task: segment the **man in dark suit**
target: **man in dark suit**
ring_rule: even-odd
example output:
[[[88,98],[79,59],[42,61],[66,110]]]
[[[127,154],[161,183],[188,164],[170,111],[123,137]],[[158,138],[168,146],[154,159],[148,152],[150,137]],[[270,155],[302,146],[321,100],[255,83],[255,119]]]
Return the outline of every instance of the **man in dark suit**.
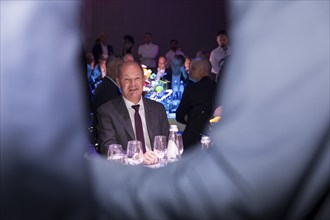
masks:
[[[108,61],[107,62],[107,70],[106,75],[102,80],[102,81],[95,90],[93,108],[94,106],[94,112],[96,112],[97,108],[108,101],[109,101],[120,95],[121,95],[120,89],[118,85],[117,84],[116,80],[118,76],[118,70],[119,66],[123,63],[122,59],[118,58],[115,58]]]
[[[99,143],[101,147],[102,152],[106,154],[107,148],[110,144],[119,143],[126,149],[127,142],[137,138],[135,124],[135,120],[134,116],[135,112],[133,108],[134,105],[139,105],[139,113],[141,117],[144,138],[146,150],[145,157],[145,163],[149,164],[156,159],[155,155],[152,151],[154,138],[157,135],[164,135],[168,138],[169,125],[165,110],[163,105],[159,103],[142,97],[144,78],[142,67],[137,63],[133,61],[128,61],[123,64],[119,72],[119,84],[122,90],[122,95],[106,103],[98,108],[97,113],[98,124],[97,125]]]
[[[176,120],[181,123],[186,124],[185,130],[182,135],[183,139],[183,143],[186,151],[191,148],[191,147],[199,142],[201,138],[201,134],[205,133],[204,130],[208,124],[213,112],[214,103],[214,99],[216,92],[216,83],[210,79],[209,75],[211,70],[211,63],[207,59],[197,58],[191,62],[190,72],[189,76],[191,80],[195,81],[196,83],[187,86],[184,91],[180,104],[176,111]]]
[[[109,44],[108,43],[108,37],[106,33],[102,32],[100,34],[100,41],[98,42],[94,45],[92,50],[94,58],[96,59],[95,62],[96,62],[95,65],[100,61],[98,59],[102,53],[105,59],[107,59],[113,56],[114,50],[113,52],[113,47]]]
[[[168,88],[173,90],[175,85],[176,86],[179,87],[180,83],[180,81],[183,81],[185,85],[192,84],[192,83],[189,79],[188,74],[185,68],[185,58],[183,55],[180,54],[176,55],[175,55],[170,65],[172,66],[162,78],[164,80],[168,81],[168,85],[167,86]]]

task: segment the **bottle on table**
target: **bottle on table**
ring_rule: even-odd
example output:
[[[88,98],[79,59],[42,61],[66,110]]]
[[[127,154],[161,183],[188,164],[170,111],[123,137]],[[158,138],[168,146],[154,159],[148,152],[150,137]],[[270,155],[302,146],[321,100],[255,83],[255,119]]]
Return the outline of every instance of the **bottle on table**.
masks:
[[[182,80],[180,81],[179,92],[179,98],[181,101],[182,97],[184,90],[184,84]]]
[[[177,145],[178,141],[178,136],[177,131],[178,133],[178,129],[177,125],[170,125],[169,135],[168,140],[168,146],[167,153],[168,161],[171,162],[179,160],[181,158],[180,149],[179,151],[179,146]]]
[[[202,136],[201,141],[201,148],[202,150],[206,150],[210,148],[211,144],[211,140],[209,136]]]
[[[173,110],[174,108],[176,111],[177,106],[178,108],[179,100],[179,90],[178,83],[175,79],[173,86],[172,101]]]

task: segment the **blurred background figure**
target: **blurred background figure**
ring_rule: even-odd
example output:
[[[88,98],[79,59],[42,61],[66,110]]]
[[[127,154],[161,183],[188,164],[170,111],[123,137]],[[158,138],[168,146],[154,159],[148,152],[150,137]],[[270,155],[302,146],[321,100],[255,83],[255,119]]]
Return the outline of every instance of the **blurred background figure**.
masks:
[[[120,58],[113,58],[115,59],[108,60],[106,66],[107,64],[106,71],[106,75],[103,79],[101,83],[99,85],[95,90],[94,95],[95,93],[94,104],[94,112],[96,112],[97,108],[108,101],[120,95],[121,95],[120,89],[117,84],[116,79],[117,81],[119,68],[123,63],[123,60]]]
[[[181,55],[185,56],[186,55],[182,52],[181,48],[178,47],[178,41],[176,39],[172,39],[170,42],[170,50],[165,54],[167,61],[168,62],[167,67],[170,67],[170,63],[171,64],[173,59],[175,55]]]
[[[163,79],[164,76],[171,72],[170,68],[167,68],[167,62],[168,64],[166,57],[164,56],[160,56],[158,59],[158,63],[157,68],[152,69],[152,72],[155,73],[156,73],[155,81],[157,81],[161,79]]]
[[[145,42],[144,44],[139,46],[138,49],[138,58],[139,56],[140,63],[145,65],[149,68],[154,68],[157,66],[157,62],[156,62],[159,51],[159,46],[155,44],[153,44],[152,34],[148,32],[145,34],[144,40]]]
[[[93,91],[95,87],[94,83],[95,83],[93,76],[93,72],[95,63],[95,61],[94,57],[92,53],[86,53],[87,70],[88,87],[91,98],[90,100],[93,100],[92,96],[93,98],[94,96]]]
[[[125,35],[123,38],[123,42],[122,53],[122,57],[125,57],[126,54],[130,54],[134,57],[136,56],[136,52],[134,47],[135,41],[134,42],[134,37],[130,35]]]
[[[135,60],[133,55],[129,53],[126,53],[123,57],[123,61],[125,62],[130,61],[134,61]]]
[[[191,57],[190,59],[190,57],[186,55],[185,58],[185,64],[184,65],[187,73],[189,74],[190,70]]]
[[[210,55],[209,52],[202,48],[203,49],[198,50],[196,53],[195,58],[204,58],[209,59]]]
[[[92,76],[92,84],[93,94],[94,92],[94,91],[102,81],[106,74],[106,63],[107,61],[103,54],[100,54],[98,60],[98,62],[93,69]]]
[[[97,61],[96,59],[96,64],[98,64],[99,63],[99,58],[101,53],[105,59],[111,58],[114,54],[114,52],[113,48],[108,42],[108,36],[105,32],[101,32],[99,37],[100,41],[96,42],[96,43],[93,47],[92,51],[95,58],[98,59]]]
[[[229,42],[228,37],[226,31],[222,30],[217,33],[216,40],[218,44],[218,47],[213,50],[212,51],[210,55],[210,61],[212,65],[212,69],[211,71],[214,75],[211,77],[216,81],[217,81],[220,70],[221,72],[221,67],[222,67],[225,61],[225,58],[231,54],[231,48],[228,44]]]

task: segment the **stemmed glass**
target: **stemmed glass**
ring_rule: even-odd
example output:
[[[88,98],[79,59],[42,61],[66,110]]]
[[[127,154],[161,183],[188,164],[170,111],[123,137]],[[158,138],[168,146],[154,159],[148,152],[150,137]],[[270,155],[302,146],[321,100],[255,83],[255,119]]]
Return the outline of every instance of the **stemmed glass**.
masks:
[[[177,134],[177,145],[181,156],[184,150],[183,142],[182,135],[181,134]]]
[[[155,136],[154,141],[154,147],[153,151],[157,154],[158,160],[158,164],[161,166],[165,166],[167,163],[167,145],[166,136],[158,135],[159,136]]]
[[[118,144],[110,144],[108,148],[108,155],[107,159],[110,160],[122,163],[125,163],[125,158],[126,156],[124,150],[122,149],[122,145]]]
[[[137,140],[133,140],[128,142],[126,156],[127,154],[127,163],[131,165],[137,165],[142,163],[143,161],[143,157],[142,142]]]

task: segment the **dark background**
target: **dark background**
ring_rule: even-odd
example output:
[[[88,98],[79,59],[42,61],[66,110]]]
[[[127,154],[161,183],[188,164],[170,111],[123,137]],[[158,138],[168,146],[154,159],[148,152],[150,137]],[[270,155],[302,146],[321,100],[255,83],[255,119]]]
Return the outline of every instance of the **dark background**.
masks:
[[[139,45],[144,43],[144,32],[151,32],[153,35],[153,42],[160,47],[160,51],[159,55],[165,54],[169,49],[169,41],[173,38],[177,39],[182,50],[185,54],[194,57],[197,51],[202,49],[208,52],[217,47],[216,38],[217,31],[223,29],[227,29],[227,19],[226,21],[227,11],[225,1],[198,0],[190,1],[164,1],[160,0],[138,1],[129,0],[119,1],[104,1],[87,0],[83,1],[82,14],[83,38],[86,51],[91,51],[94,40],[98,37],[100,32],[103,31],[109,35],[109,42],[114,48],[115,55],[120,55],[122,46],[122,37],[126,34],[134,35],[136,52]]]

